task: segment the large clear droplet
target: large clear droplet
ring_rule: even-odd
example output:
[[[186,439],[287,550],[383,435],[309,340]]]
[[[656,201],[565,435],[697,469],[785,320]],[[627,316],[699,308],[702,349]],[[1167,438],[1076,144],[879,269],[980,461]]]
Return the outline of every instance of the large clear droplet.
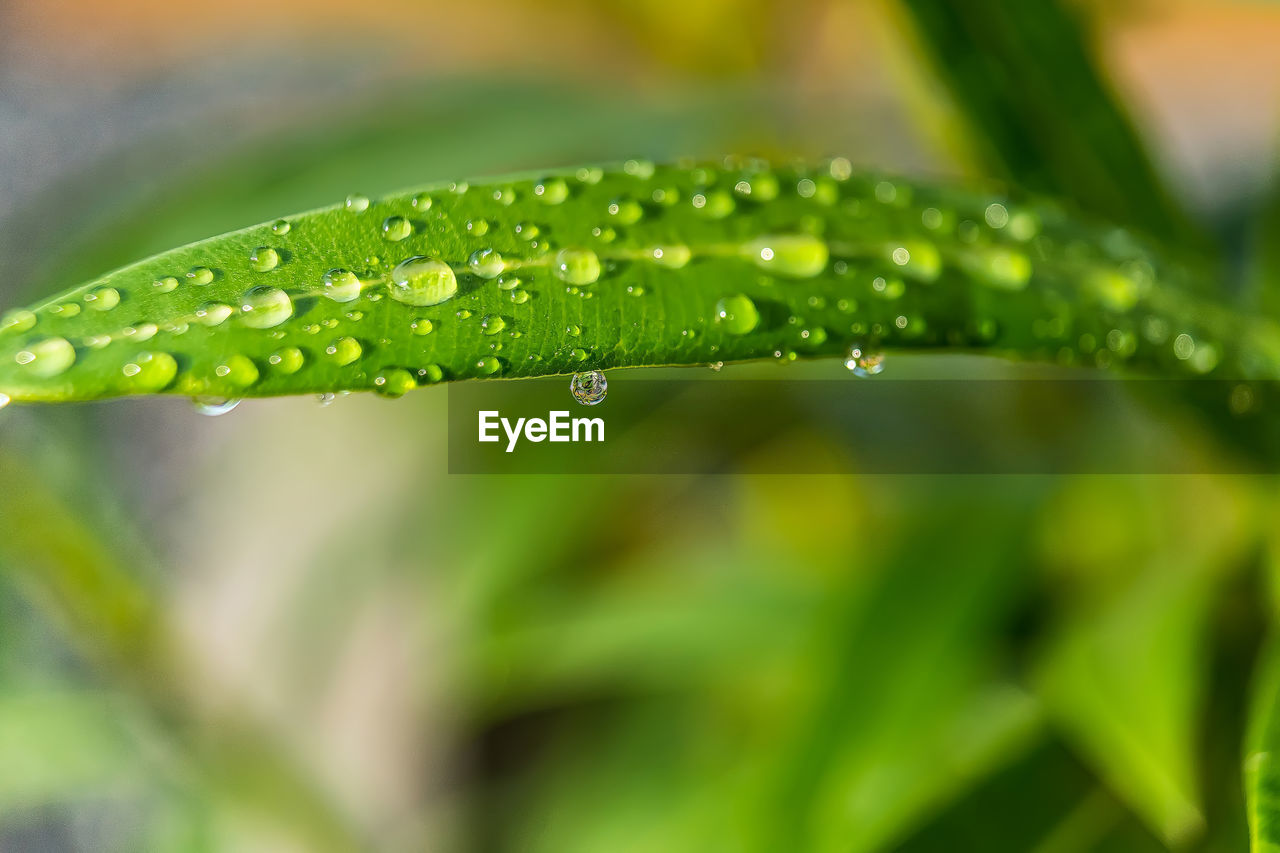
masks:
[[[578,403],[587,406],[593,406],[603,402],[607,395],[608,382],[602,371],[591,371],[590,372],[574,374],[571,380],[570,387],[571,394]]]
[[[458,287],[455,273],[450,266],[442,261],[422,256],[414,256],[400,263],[392,271],[388,294],[398,302],[419,307],[440,304],[452,298],[457,292]]]

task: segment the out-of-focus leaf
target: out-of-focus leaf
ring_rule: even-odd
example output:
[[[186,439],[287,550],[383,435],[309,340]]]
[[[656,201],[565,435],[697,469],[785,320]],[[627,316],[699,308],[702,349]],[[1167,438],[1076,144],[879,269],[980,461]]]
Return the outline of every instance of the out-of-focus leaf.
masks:
[[[1206,681],[1205,627],[1224,568],[1231,565],[1239,542],[1238,496],[1229,490],[1213,491],[1205,485],[1206,495],[1198,495],[1190,503],[1173,498],[1164,505],[1150,493],[1130,495],[1130,531],[1113,531],[1111,544],[1082,545],[1093,550],[1089,575],[1075,578],[1080,589],[1063,588],[1057,593],[1067,601],[1063,620],[1038,666],[1036,682],[1048,715],[1097,770],[1104,781],[1170,843],[1183,842],[1203,831],[1196,735]],[[1047,525],[1062,528],[1061,543],[1083,524],[1093,530],[1106,529],[1107,503],[1104,492],[1121,501],[1118,483],[1082,484],[1075,491],[1077,514],[1067,505],[1048,515]],[[1178,523],[1177,510],[1192,518]],[[1070,563],[1069,553],[1057,558]]]
[[[133,742],[121,722],[120,706],[104,695],[81,692],[19,691],[7,690],[0,694],[0,799],[0,816],[9,811],[55,802],[71,800],[79,796],[121,793],[121,783],[137,783],[140,779]]]
[[[1094,59],[1087,34],[1076,11],[1060,0],[903,0],[933,64],[966,115],[975,147],[987,153],[989,168],[1018,185],[1069,197],[1086,209],[1167,238],[1194,239],[1195,232],[1166,191],[1128,117],[1111,92]]]
[[[1244,773],[1252,853],[1275,853],[1280,850],[1280,644],[1273,639],[1259,660],[1250,725],[1244,756]]]

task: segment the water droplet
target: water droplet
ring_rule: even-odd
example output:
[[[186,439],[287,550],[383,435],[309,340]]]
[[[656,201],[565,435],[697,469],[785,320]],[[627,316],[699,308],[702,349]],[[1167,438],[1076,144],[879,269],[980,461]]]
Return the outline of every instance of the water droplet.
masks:
[[[760,268],[781,276],[793,278],[808,278],[816,276],[825,270],[829,257],[829,248],[824,241],[811,235],[772,235],[759,238],[746,246],[745,251]]]
[[[570,387],[571,394],[577,402],[585,406],[594,406],[604,401],[607,395],[607,379],[602,371],[592,371],[591,372],[574,374],[571,380]]]
[[[934,244],[923,241],[912,241],[895,246],[888,250],[889,259],[907,275],[920,281],[931,282],[937,279],[942,269],[942,260],[940,252]]]
[[[415,196],[411,203],[413,207],[419,211],[425,211],[430,209],[433,204],[433,199],[428,193],[422,193]]]
[[[210,284],[214,281],[215,275],[211,269],[203,266],[194,266],[186,274],[186,278],[192,283],[196,285],[206,285]]]
[[[268,358],[268,362],[274,370],[286,375],[291,375],[300,370],[305,361],[305,356],[298,347],[287,347],[276,351]]]
[[[77,316],[80,312],[80,306],[75,303],[64,303],[55,305],[49,308],[50,313],[67,317],[72,317]]]
[[[661,266],[673,269],[680,269],[687,265],[692,257],[692,252],[688,246],[681,244],[670,245],[655,247],[649,252],[654,262]]]
[[[760,173],[747,176],[735,183],[734,191],[743,198],[749,198],[754,201],[765,202],[775,199],[779,192],[779,185],[776,177],[769,173]]]
[[[514,276],[502,276],[498,278],[498,285],[499,289],[506,291],[517,289],[522,283],[521,278]]]
[[[363,349],[360,343],[353,337],[346,336],[333,340],[324,352],[340,366],[346,366],[357,360],[362,355]]]
[[[481,325],[482,333],[486,335],[496,335],[503,331],[506,327],[506,323],[503,317],[491,314],[483,317],[481,321]]]
[[[233,410],[241,403],[241,399],[231,398],[197,397],[191,400],[197,413],[207,416],[218,416],[226,414]]]
[[[417,387],[417,383],[414,377],[409,371],[398,368],[394,368],[379,373],[374,380],[374,389],[379,395],[390,398],[398,398]]]
[[[163,293],[170,293],[178,287],[179,283],[178,278],[171,276],[167,276],[155,280],[152,285],[156,292]]]
[[[501,255],[498,251],[492,248],[486,248],[473,252],[468,261],[468,265],[474,274],[485,279],[493,279],[500,275],[505,269],[505,264]]]
[[[49,337],[32,343],[25,349],[15,354],[15,361],[28,373],[39,378],[51,378],[64,372],[73,365],[76,359],[76,352],[70,342],[61,337]]]
[[[263,329],[275,327],[289,319],[293,313],[293,304],[287,293],[278,287],[268,286],[258,286],[247,291],[241,299],[241,322],[250,328]]]
[[[440,382],[443,378],[443,371],[438,364],[429,364],[418,370],[418,375],[428,383],[433,384]]]
[[[37,324],[37,316],[34,312],[24,309],[15,309],[6,313],[0,321],[0,332],[9,333],[21,333],[29,330]]]
[[[131,389],[144,393],[158,392],[168,386],[177,375],[178,365],[173,356],[164,352],[142,352],[123,366],[122,373],[128,378]]]
[[[206,327],[216,327],[226,321],[233,314],[233,309],[229,306],[221,303],[209,302],[197,309],[195,313],[195,320]]]
[[[480,219],[469,220],[466,224],[466,230],[473,236],[482,236],[488,233],[490,229],[490,225],[488,221],[482,218]]]
[[[291,225],[287,220],[279,219],[272,224],[271,227],[272,232],[277,235],[284,235],[289,233],[291,229]]]
[[[279,253],[273,248],[264,246],[259,246],[252,251],[249,256],[250,266],[257,272],[268,272],[275,269],[279,265],[280,259]]]
[[[513,303],[518,304],[523,304],[529,301],[531,297],[529,291],[519,290],[515,290],[510,293],[510,298]]]
[[[882,352],[868,349],[859,344],[851,346],[844,362],[846,368],[855,375],[861,377],[867,377],[879,374],[884,370],[885,362],[885,357]]]
[[[417,336],[424,336],[430,334],[433,330],[433,324],[431,320],[424,318],[420,318],[413,321],[410,325],[412,333]]]
[[[573,324],[566,327],[566,334],[573,337],[577,337],[581,335],[582,331],[581,325]]]
[[[731,214],[734,210],[736,205],[734,199],[725,191],[711,191],[703,193],[697,193],[693,195],[691,200],[695,210],[712,219],[721,219]]]
[[[245,356],[238,354],[231,354],[222,360],[214,369],[215,376],[238,388],[245,388],[255,383],[260,375],[257,367],[252,360]]]
[[[1003,229],[1009,223],[1010,215],[1006,207],[1002,204],[997,202],[989,204],[984,212],[984,218],[988,226],[995,230]]]
[[[646,181],[654,175],[656,168],[655,164],[651,161],[635,159],[631,159],[624,162],[623,169],[626,174],[639,178]]]
[[[1186,360],[1191,358],[1196,349],[1196,343],[1192,336],[1185,333],[1181,333],[1174,339],[1173,349],[1175,357],[1181,360]]]
[[[571,359],[576,362],[581,362],[586,360],[589,355],[585,349],[579,348],[575,348],[570,351],[569,355]]]
[[[345,200],[345,208],[354,213],[361,213],[368,209],[370,205],[370,201],[368,197],[362,194],[350,194]]]
[[[351,302],[360,296],[362,285],[360,280],[356,274],[346,269],[334,268],[326,272],[323,277],[323,281],[326,296],[333,301],[341,303]]]
[[[546,204],[557,205],[565,201],[569,193],[568,185],[562,180],[557,178],[543,181],[534,187],[534,195]]]
[[[467,320],[472,316],[472,312],[468,309],[462,308],[455,312],[455,316],[460,320]]]
[[[89,291],[84,297],[85,304],[93,310],[105,312],[115,308],[120,302],[120,293],[114,287],[102,286]]]
[[[643,217],[644,209],[638,202],[632,199],[618,199],[608,204],[607,213],[620,225],[632,225]]]
[[[413,256],[399,263],[393,270],[388,291],[391,298],[403,304],[421,307],[440,304],[454,297],[458,289],[456,276],[452,268],[443,261],[423,256]]]
[[[476,362],[476,368],[480,375],[492,375],[498,372],[501,368],[501,362],[495,357],[490,356],[481,359]]]
[[[413,228],[410,222],[404,218],[399,216],[392,216],[384,220],[382,224],[382,232],[384,239],[393,242],[398,242],[404,240],[412,234]]]
[[[728,333],[734,335],[744,335],[755,329],[759,322],[759,315],[757,307],[750,298],[742,294],[721,298],[715,305],[715,314],[717,322],[722,324]]]
[[[575,248],[565,248],[557,253],[553,267],[557,276],[562,280],[572,285],[581,286],[589,285],[598,281],[601,271],[601,264],[595,252],[589,249]]]

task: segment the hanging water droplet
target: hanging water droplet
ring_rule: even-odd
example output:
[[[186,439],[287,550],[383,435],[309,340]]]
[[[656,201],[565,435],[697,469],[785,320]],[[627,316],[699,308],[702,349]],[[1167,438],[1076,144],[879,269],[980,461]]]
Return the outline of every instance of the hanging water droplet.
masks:
[[[201,397],[192,398],[193,405],[198,414],[209,416],[218,416],[226,414],[233,410],[241,403],[241,399],[231,398]]]
[[[468,265],[474,274],[482,278],[489,279],[495,278],[501,274],[505,268],[505,264],[501,255],[498,251],[492,248],[486,248],[473,252],[468,261]]]
[[[291,229],[291,225],[287,220],[279,219],[272,224],[271,227],[272,232],[277,235],[284,235],[289,233]]]
[[[457,293],[458,286],[454,270],[446,262],[423,256],[414,256],[399,263],[393,270],[388,291],[391,298],[404,304],[420,307],[439,304],[449,300]]]
[[[76,352],[70,342],[61,337],[49,337],[32,343],[15,355],[15,361],[28,373],[39,378],[51,378],[64,372],[72,366],[76,359]]]
[[[164,352],[142,352],[123,366],[122,371],[128,380],[131,389],[143,393],[152,393],[160,391],[169,385],[177,375],[178,365],[173,356]]]
[[[352,301],[360,296],[362,285],[360,280],[356,274],[346,269],[334,268],[326,272],[323,277],[326,297],[341,304]]]
[[[102,286],[89,291],[84,297],[85,304],[93,310],[103,312],[111,310],[119,304],[121,298],[119,292],[114,287]]]
[[[829,259],[829,248],[823,240],[811,235],[796,234],[792,235],[772,235],[759,238],[746,245],[743,250],[761,268],[771,273],[790,278],[808,278],[816,276],[823,272]]]
[[[571,394],[577,402],[585,406],[594,406],[604,401],[607,395],[607,379],[602,371],[591,371],[586,373],[578,373],[573,375],[570,385]]]
[[[368,197],[359,193],[347,196],[344,205],[347,210],[354,213],[361,213],[368,209],[370,205],[370,201]]]
[[[285,375],[291,375],[300,370],[305,361],[305,356],[298,347],[286,347],[277,351],[268,357],[268,362],[274,370]]]
[[[210,284],[214,281],[215,275],[213,271],[207,267],[201,266],[194,266],[186,274],[186,278],[193,284],[202,286]]]
[[[417,387],[417,382],[409,371],[398,368],[394,368],[379,373],[374,380],[374,389],[379,395],[390,398],[398,398]]]
[[[753,301],[745,295],[739,294],[719,299],[715,306],[716,321],[724,326],[725,330],[731,335],[744,335],[755,329],[759,322],[759,312]]]
[[[257,329],[271,328],[282,324],[293,315],[293,303],[287,293],[278,287],[268,286],[257,286],[246,292],[241,301],[241,322],[246,326]]]
[[[482,318],[481,323],[482,333],[486,335],[496,335],[503,331],[506,327],[506,322],[502,316],[489,314]]]
[[[167,276],[155,280],[152,285],[155,290],[160,293],[168,293],[173,291],[179,286],[179,282],[177,278],[172,276]]]
[[[884,352],[866,349],[862,345],[856,344],[851,346],[844,362],[846,368],[855,375],[861,377],[867,377],[879,374],[884,370],[885,362]]]
[[[413,228],[410,222],[404,218],[399,216],[392,216],[384,220],[382,224],[382,234],[385,239],[392,242],[398,242],[404,240],[412,234]]]
[[[259,246],[252,251],[249,256],[250,266],[257,272],[268,272],[275,269],[279,265],[280,259],[279,253],[273,248],[265,246]]]
[[[357,360],[361,356],[363,349],[361,345],[354,337],[345,336],[332,341],[324,352],[340,366],[346,366]]]
[[[589,249],[575,248],[567,248],[559,251],[556,256],[553,267],[558,278],[572,285],[579,286],[589,285],[598,281],[601,271],[601,264],[595,252]]]

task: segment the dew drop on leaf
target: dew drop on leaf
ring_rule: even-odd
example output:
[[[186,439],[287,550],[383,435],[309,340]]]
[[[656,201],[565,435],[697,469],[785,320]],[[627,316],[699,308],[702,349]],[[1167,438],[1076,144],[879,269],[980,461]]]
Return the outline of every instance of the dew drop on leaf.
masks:
[[[30,344],[26,348],[15,355],[15,361],[27,373],[38,378],[50,378],[62,374],[76,362],[76,352],[70,342],[61,337],[48,337]]]
[[[417,387],[416,381],[409,371],[398,368],[381,371],[374,379],[374,387],[375,393],[388,398],[398,398]]]
[[[207,267],[201,266],[197,266],[191,268],[186,274],[187,279],[192,283],[196,285],[207,285],[212,283],[215,277],[213,271]]]
[[[411,224],[404,217],[394,216],[384,220],[382,224],[382,234],[385,239],[392,242],[398,242],[404,240],[412,234],[413,229]]]
[[[593,284],[598,281],[601,271],[601,264],[595,252],[589,249],[577,248],[567,248],[559,251],[556,256],[553,267],[558,278],[571,285],[582,286]]]
[[[746,246],[745,251],[761,269],[788,278],[809,278],[819,275],[826,267],[829,257],[829,248],[823,240],[811,235],[797,234],[793,235],[772,235],[759,238]]]
[[[361,344],[354,338],[349,336],[345,336],[334,340],[326,349],[325,353],[340,366],[346,366],[357,360],[361,355],[363,351]]]
[[[152,393],[160,391],[169,385],[177,375],[178,365],[173,356],[164,352],[142,352],[123,366],[122,371],[128,382],[130,389],[139,393]]]
[[[393,269],[388,290],[390,297],[400,303],[419,307],[435,305],[450,300],[457,292],[458,286],[454,270],[443,261],[423,256],[415,256],[402,261]]]
[[[754,302],[748,297],[742,294],[720,298],[715,305],[715,314],[716,322],[721,324],[730,335],[745,335],[755,329],[759,322],[759,312]]]
[[[247,291],[241,299],[241,322],[248,327],[258,329],[265,329],[277,326],[288,320],[293,315],[293,303],[287,293],[278,287],[270,286],[258,286]]]
[[[500,275],[505,269],[505,263],[500,253],[492,248],[485,248],[472,253],[467,264],[474,274],[485,279],[493,279]]]
[[[335,302],[344,303],[352,301],[358,298],[361,292],[361,282],[356,274],[346,269],[336,268],[326,272],[323,277],[323,282],[326,296]]]
[[[297,372],[303,365],[306,357],[298,347],[287,347],[278,350],[268,357],[268,364],[276,371],[285,375],[291,375]]]
[[[279,253],[273,248],[264,246],[259,246],[252,251],[249,256],[250,265],[256,272],[268,272],[275,269],[279,265],[280,259]]]
[[[85,295],[84,300],[87,306],[93,310],[103,312],[113,310],[120,302],[120,293],[114,287],[102,286],[93,289]]]

